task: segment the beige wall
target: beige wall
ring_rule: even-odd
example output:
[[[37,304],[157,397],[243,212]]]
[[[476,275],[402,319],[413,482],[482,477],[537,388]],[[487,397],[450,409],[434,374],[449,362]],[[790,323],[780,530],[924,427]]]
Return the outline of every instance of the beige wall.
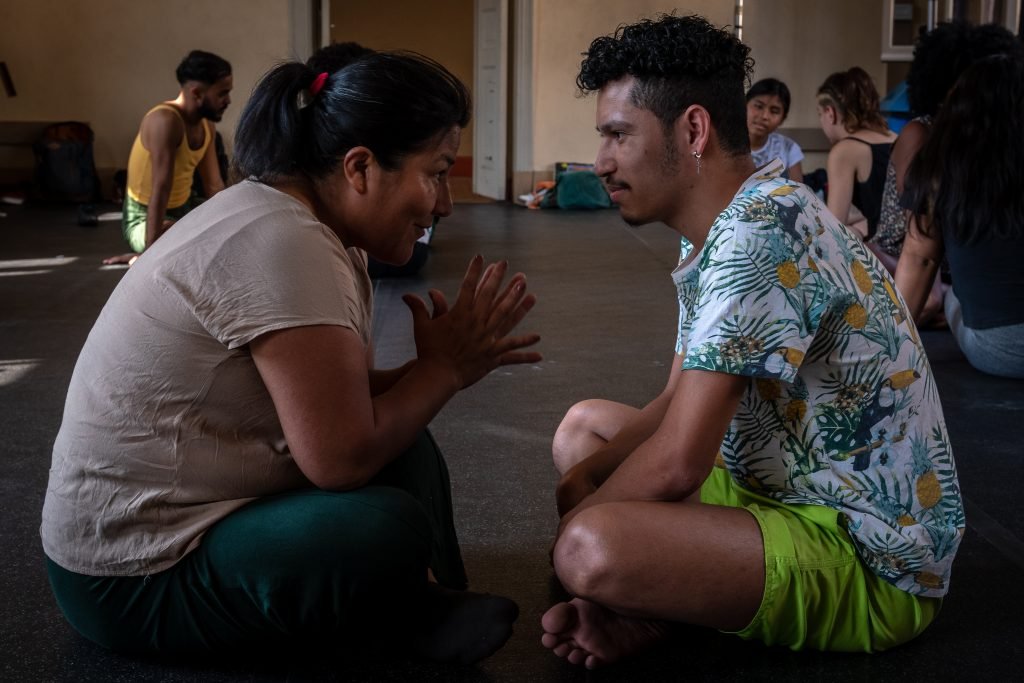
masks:
[[[330,4],[331,40],[335,42],[353,41],[377,50],[405,49],[415,51],[432,58],[446,67],[472,90],[474,70],[474,0],[436,0],[432,2],[421,0],[388,0],[381,2],[358,0],[332,0]],[[472,155],[472,122],[462,134],[459,155]]]
[[[0,4],[0,60],[6,61],[19,91],[16,98],[0,97],[0,121],[85,119],[96,130],[96,163],[101,169],[123,167],[141,115],[156,102],[175,95],[174,66],[190,48],[214,50],[232,62],[235,73],[234,102],[219,127],[229,143],[242,106],[258,77],[289,52],[289,3],[284,0],[3,0]],[[613,32],[618,25],[667,11],[701,13],[716,25],[732,24],[735,0],[698,0],[682,5],[656,0],[533,0],[533,171],[549,173],[555,160],[591,161],[596,151],[593,97],[578,98],[574,84],[582,53],[594,37]],[[795,101],[786,127],[817,127],[813,93],[827,74],[859,63],[877,80],[881,92],[886,91],[884,64],[879,60],[882,0],[746,0],[743,34],[757,63],[755,78],[773,75],[789,83]],[[356,40],[377,49],[412,48],[440,60],[469,85],[473,79],[473,0],[391,0],[381,3],[334,0],[331,4],[332,40]],[[459,153],[472,154],[472,134],[468,130]],[[0,167],[12,151],[0,149]]]
[[[654,0],[535,0],[534,167],[537,173],[549,172],[555,160],[591,161],[596,151],[596,135],[593,130],[595,97],[578,98],[574,84],[582,54],[595,36],[611,33],[618,25],[674,9],[680,14],[700,13],[716,26],[733,25],[734,0],[701,0],[680,5]],[[880,61],[882,0],[815,0],[747,0],[744,5],[743,36],[755,61],[754,80],[771,75],[785,81],[792,91],[793,105],[785,127],[818,128],[814,92],[831,72],[859,64],[874,78],[881,94],[887,90],[885,65]],[[805,169],[824,165],[823,157],[811,156]]]
[[[0,5],[0,60],[6,61],[17,89],[17,97],[7,98],[0,92],[0,121],[47,121],[80,120],[89,122],[95,133],[95,159],[100,170],[124,167],[142,115],[156,102],[175,97],[179,89],[173,70],[190,49],[203,49],[217,53],[232,63],[234,75],[233,103],[218,126],[229,148],[239,113],[257,79],[277,61],[289,56],[289,24],[288,3],[281,0],[5,0]]]
[[[614,32],[617,26],[676,9],[678,14],[696,13],[704,16],[715,25],[731,24],[733,20],[734,0],[702,0],[679,4],[655,0],[535,0],[534,15],[535,30],[534,43],[535,66],[533,164],[536,171],[550,171],[556,161],[592,162],[597,149],[597,135],[595,131],[595,96],[579,98],[575,82],[582,56],[594,38]]]
[[[784,125],[788,127],[818,127],[815,95],[818,87],[831,73],[857,66],[864,68],[873,78],[882,97],[886,90],[886,70],[881,58],[881,34],[882,0],[817,0],[813,3],[802,0],[754,0],[745,3],[744,40],[750,47],[755,63],[754,81],[766,77],[777,77],[789,86],[793,100],[789,117]]]
[[[782,128],[819,128],[816,106],[816,90],[829,74],[856,66],[864,68],[873,78],[881,96],[887,92],[887,68],[881,60],[881,21],[883,0],[817,0],[813,3],[802,0],[748,0],[744,6],[744,41],[750,46],[755,65],[753,81],[767,77],[775,77],[785,82],[791,91],[792,101],[790,113]],[[822,150],[809,150],[803,166],[805,171],[825,166],[825,154]],[[821,146],[828,144],[822,133]]]

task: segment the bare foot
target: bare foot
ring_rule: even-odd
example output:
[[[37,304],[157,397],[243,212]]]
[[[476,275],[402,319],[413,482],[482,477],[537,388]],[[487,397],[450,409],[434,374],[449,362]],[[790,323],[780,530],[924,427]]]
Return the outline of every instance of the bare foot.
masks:
[[[125,253],[103,259],[102,264],[107,265],[128,264],[129,266],[133,264],[138,257],[138,254],[134,253]]]
[[[593,669],[639,652],[665,639],[668,634],[668,625],[662,621],[637,619],[621,616],[595,603],[576,598],[568,602],[559,603],[550,608],[542,617],[542,644],[571,663]]]

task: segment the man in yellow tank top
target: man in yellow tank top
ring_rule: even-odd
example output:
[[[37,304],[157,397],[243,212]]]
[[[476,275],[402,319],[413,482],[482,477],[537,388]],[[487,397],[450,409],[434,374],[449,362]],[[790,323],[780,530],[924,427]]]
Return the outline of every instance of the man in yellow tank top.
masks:
[[[199,170],[206,197],[211,197],[226,186],[218,165],[214,144],[215,130],[214,122],[219,121],[230,102],[230,94],[233,84],[230,64],[218,55],[193,49],[177,67],[176,75],[181,88],[176,99],[159,103],[145,114],[130,153],[122,225],[123,232],[132,252],[105,259],[106,264],[131,263],[167,229],[192,208],[191,193],[194,171]]]

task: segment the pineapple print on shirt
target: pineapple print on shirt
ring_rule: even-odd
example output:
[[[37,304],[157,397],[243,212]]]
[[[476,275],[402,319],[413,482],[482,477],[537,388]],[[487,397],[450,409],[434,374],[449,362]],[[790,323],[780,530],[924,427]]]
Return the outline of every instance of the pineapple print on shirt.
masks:
[[[839,511],[864,564],[902,590],[932,597],[946,594],[951,564],[965,526],[958,480],[934,380],[917,333],[889,276],[855,235],[838,222],[805,186],[781,179],[782,165],[776,161],[748,180],[712,226],[702,251],[694,255],[684,239],[679,267],[673,272],[680,308],[676,352],[684,356],[683,367],[750,376],[751,383],[721,446],[721,462],[740,485],[786,503],[824,505]]]

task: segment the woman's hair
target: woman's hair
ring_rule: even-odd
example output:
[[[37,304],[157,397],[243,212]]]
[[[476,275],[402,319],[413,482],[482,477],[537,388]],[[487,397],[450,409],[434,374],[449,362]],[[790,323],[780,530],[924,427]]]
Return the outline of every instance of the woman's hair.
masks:
[[[229,62],[215,54],[199,50],[192,50],[180,63],[176,69],[176,77],[180,85],[184,85],[186,82],[193,81],[211,85],[223,78],[232,74],[232,69]]]
[[[763,96],[777,96],[783,105],[783,119],[787,118],[790,107],[791,99],[790,91],[784,82],[774,78],[766,78],[760,80],[753,84],[746,94],[746,101],[749,103],[754,97]]]
[[[845,128],[850,132],[863,128],[880,132],[886,132],[890,129],[880,111],[880,97],[871,78],[861,67],[853,67],[846,71],[831,74],[819,88],[817,93],[818,105],[823,106],[831,106],[836,109]]]
[[[914,50],[914,56],[906,80],[908,101],[911,113],[916,116],[935,115],[949,91],[962,73],[973,63],[988,56],[1024,50],[1024,45],[1008,30],[996,24],[977,26],[961,21],[940,24],[930,32],[922,31]]]
[[[306,63],[310,68],[319,73],[325,71],[330,73],[341,69],[363,57],[376,52],[372,49],[355,42],[348,41],[333,43],[316,50]]]
[[[644,20],[632,25],[619,27],[613,36],[600,36],[592,42],[581,65],[576,85],[585,93],[599,90],[608,83],[631,75],[637,80],[632,92],[633,105],[656,114],[667,134],[671,135],[674,123],[687,107],[697,103],[707,110],[723,148],[736,155],[749,153],[749,140],[743,94],[752,65],[748,47],[728,32],[714,27],[702,17],[662,15],[656,20]]]
[[[956,83],[935,119],[930,136],[907,170],[905,203],[917,214],[928,216],[921,230],[926,234],[951,235],[957,243],[966,244],[987,237],[1005,238],[1022,234],[1024,227],[1024,131],[1019,118],[1024,109],[1024,59],[1017,55],[998,55],[981,60],[967,69]]]
[[[270,70],[257,85],[241,115],[235,138],[234,176],[272,182],[299,174],[315,179],[328,175],[349,150],[360,145],[370,149],[384,169],[396,170],[406,156],[422,150],[453,126],[466,127],[471,116],[471,99],[466,86],[443,66],[424,56],[409,52],[377,52],[364,55],[345,67],[329,73],[316,94],[309,91],[322,72],[299,62],[285,62]]]

